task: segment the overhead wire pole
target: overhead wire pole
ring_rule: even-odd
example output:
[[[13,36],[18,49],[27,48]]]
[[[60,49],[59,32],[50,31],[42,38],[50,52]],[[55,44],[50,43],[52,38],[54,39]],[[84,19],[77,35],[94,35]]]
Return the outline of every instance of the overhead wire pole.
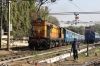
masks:
[[[89,38],[90,34],[88,37],[87,48],[87,56],[89,56]]]
[[[2,26],[3,14],[3,10],[2,12],[3,8],[2,10],[3,2],[3,0],[1,0],[1,6],[0,4],[1,8],[0,7],[1,11],[0,9],[1,12],[0,17],[1,15],[0,20],[1,24],[0,22],[1,25],[0,26],[0,32],[1,30],[0,37],[0,50],[2,47],[1,48],[2,44]]]
[[[10,48],[10,5],[11,1],[9,0],[8,1],[8,31],[7,44],[7,49],[9,52]]]

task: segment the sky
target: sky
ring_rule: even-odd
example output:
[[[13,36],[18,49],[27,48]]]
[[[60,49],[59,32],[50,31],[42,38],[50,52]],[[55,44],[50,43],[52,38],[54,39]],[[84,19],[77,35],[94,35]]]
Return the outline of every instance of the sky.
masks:
[[[51,14],[52,13],[67,12],[89,12],[100,11],[100,0],[75,0],[71,1],[67,0],[58,0],[54,3],[46,4],[49,8]],[[78,15],[79,17],[79,21],[87,22],[94,21],[100,21],[100,14],[80,14]],[[51,15],[54,16],[59,20],[57,21],[71,21],[75,20],[75,15]],[[92,23],[88,24],[83,24],[85,23],[81,24],[73,25],[74,26],[82,26],[80,25],[84,26],[88,25],[92,25]],[[61,22],[60,22],[60,26],[69,26],[69,24],[65,24]]]

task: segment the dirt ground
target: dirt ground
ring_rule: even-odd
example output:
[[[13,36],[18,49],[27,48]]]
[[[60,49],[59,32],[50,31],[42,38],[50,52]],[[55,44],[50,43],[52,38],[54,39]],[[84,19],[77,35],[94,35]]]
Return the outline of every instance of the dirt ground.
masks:
[[[0,50],[0,55],[4,55],[12,53],[10,51]]]

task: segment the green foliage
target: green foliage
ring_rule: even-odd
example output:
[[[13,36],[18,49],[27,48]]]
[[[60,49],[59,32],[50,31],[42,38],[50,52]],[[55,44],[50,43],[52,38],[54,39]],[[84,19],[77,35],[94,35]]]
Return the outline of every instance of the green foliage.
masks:
[[[49,22],[58,26],[60,25],[59,22],[56,17],[50,16],[49,16],[48,20]]]
[[[48,12],[48,7],[41,7],[39,14],[39,17],[45,20],[49,19],[47,18],[48,16],[49,10]]]
[[[10,10],[11,14],[10,17],[11,17],[10,22],[11,23],[13,28],[11,32],[11,36],[12,35],[16,38],[23,38],[23,36],[28,36],[28,30],[30,29],[31,25],[30,23],[31,21],[32,16],[29,15],[34,11],[36,7],[35,6],[35,0],[31,1],[31,0],[27,1],[22,1],[18,3],[14,2],[11,2],[11,10],[10,8],[11,12]],[[8,9],[6,8],[5,7],[4,14],[4,20],[3,27],[6,32],[8,29],[8,20],[7,17],[8,19],[7,12],[8,14]]]
[[[27,33],[30,27],[30,19],[29,15],[30,9],[29,10],[30,3],[27,1],[23,1],[20,3],[14,3],[16,2],[11,3],[11,22],[13,25],[13,31],[11,32],[12,36],[13,34],[15,38],[23,38],[23,36],[27,36],[28,33]],[[24,7],[23,8],[23,6],[24,6]]]
[[[93,26],[95,31],[96,32],[100,34],[100,24],[96,24]]]
[[[7,30],[8,26],[8,23],[7,25],[8,22],[8,18],[7,20],[8,16],[7,17],[8,10],[6,6],[3,11],[3,28],[7,33],[8,28]]]
[[[80,34],[84,35],[84,26],[77,27],[73,26],[68,26],[70,27],[64,27],[67,28],[67,29]]]

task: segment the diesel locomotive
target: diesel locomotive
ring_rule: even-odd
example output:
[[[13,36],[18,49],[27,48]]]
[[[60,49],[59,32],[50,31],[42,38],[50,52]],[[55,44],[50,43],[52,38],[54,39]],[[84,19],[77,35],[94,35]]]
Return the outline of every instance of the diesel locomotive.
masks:
[[[29,44],[29,48],[33,49],[42,48],[46,49],[58,46],[64,45],[64,28],[62,28],[53,24],[50,23],[39,18],[38,19],[32,22],[32,26],[34,29],[33,33],[29,38],[29,42],[28,40]]]

